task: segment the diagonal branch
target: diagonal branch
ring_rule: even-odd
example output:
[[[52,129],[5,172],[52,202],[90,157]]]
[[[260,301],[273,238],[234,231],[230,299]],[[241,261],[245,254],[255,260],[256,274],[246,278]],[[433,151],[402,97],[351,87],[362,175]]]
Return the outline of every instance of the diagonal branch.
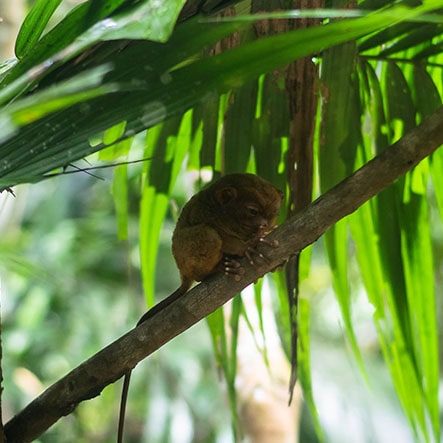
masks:
[[[240,283],[221,274],[199,285],[143,324],[120,338],[83,363],[49,388],[6,424],[5,431],[8,442],[30,442],[39,436],[60,418],[72,412],[79,402],[97,396],[108,385],[114,382],[143,359],[225,303],[240,291],[265,273],[270,271],[293,255],[318,239],[325,231],[339,220],[354,211],[365,202],[380,192],[436,150],[443,142],[443,106],[397,142],[318,199],[296,216],[291,218],[272,233],[270,237],[279,241],[281,247],[265,251],[270,261],[257,269],[243,262],[246,272]]]

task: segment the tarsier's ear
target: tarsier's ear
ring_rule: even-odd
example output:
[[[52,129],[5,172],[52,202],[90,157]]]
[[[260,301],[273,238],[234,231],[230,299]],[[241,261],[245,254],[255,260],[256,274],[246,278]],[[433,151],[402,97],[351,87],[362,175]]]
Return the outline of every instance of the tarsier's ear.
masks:
[[[229,186],[216,191],[216,199],[221,206],[224,206],[228,204],[237,197],[238,192],[236,188],[232,186]]]

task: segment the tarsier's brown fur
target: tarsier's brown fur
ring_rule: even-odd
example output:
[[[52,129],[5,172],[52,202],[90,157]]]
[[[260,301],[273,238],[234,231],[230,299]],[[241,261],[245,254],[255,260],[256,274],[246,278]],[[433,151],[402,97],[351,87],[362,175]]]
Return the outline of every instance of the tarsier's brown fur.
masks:
[[[233,275],[236,280],[240,280],[243,270],[235,258],[246,257],[253,265],[257,259],[265,259],[255,248],[261,243],[277,246],[264,238],[274,228],[283,197],[282,192],[266,181],[252,174],[230,174],[221,178],[192,197],[183,208],[175,228],[172,239],[172,250],[181,278],[181,286],[164,300],[145,313],[139,321],[137,326],[156,314],[182,295],[189,289],[194,281],[201,281],[213,274],[220,272]],[[122,443],[123,423],[130,372],[125,375],[121,404],[118,443]]]

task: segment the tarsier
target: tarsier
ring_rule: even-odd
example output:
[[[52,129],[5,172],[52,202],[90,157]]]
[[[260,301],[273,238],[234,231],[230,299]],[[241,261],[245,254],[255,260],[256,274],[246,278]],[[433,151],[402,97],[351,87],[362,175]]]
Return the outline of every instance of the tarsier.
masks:
[[[266,235],[274,229],[279,210],[283,200],[283,193],[268,182],[255,175],[243,173],[226,175],[192,197],[182,210],[175,228],[172,239],[172,251],[180,274],[181,284],[177,290],[142,316],[137,326],[155,315],[185,293],[195,281],[201,281],[217,272],[231,275],[238,281],[244,271],[237,259],[245,256],[252,265],[259,260],[265,260],[265,256],[256,249],[259,244],[263,244],[276,247],[277,243],[266,240]],[[129,382],[131,371],[125,375],[121,402],[118,438],[118,443],[122,443],[123,426]]]

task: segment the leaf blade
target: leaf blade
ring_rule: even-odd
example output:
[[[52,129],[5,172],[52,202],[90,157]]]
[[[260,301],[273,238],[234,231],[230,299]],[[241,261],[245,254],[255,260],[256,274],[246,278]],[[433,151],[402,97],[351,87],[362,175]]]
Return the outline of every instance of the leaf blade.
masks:
[[[34,47],[44,30],[47,24],[55,11],[60,4],[62,0],[37,0],[32,7],[22,24],[17,37],[15,47],[15,54],[20,59],[27,55]]]

